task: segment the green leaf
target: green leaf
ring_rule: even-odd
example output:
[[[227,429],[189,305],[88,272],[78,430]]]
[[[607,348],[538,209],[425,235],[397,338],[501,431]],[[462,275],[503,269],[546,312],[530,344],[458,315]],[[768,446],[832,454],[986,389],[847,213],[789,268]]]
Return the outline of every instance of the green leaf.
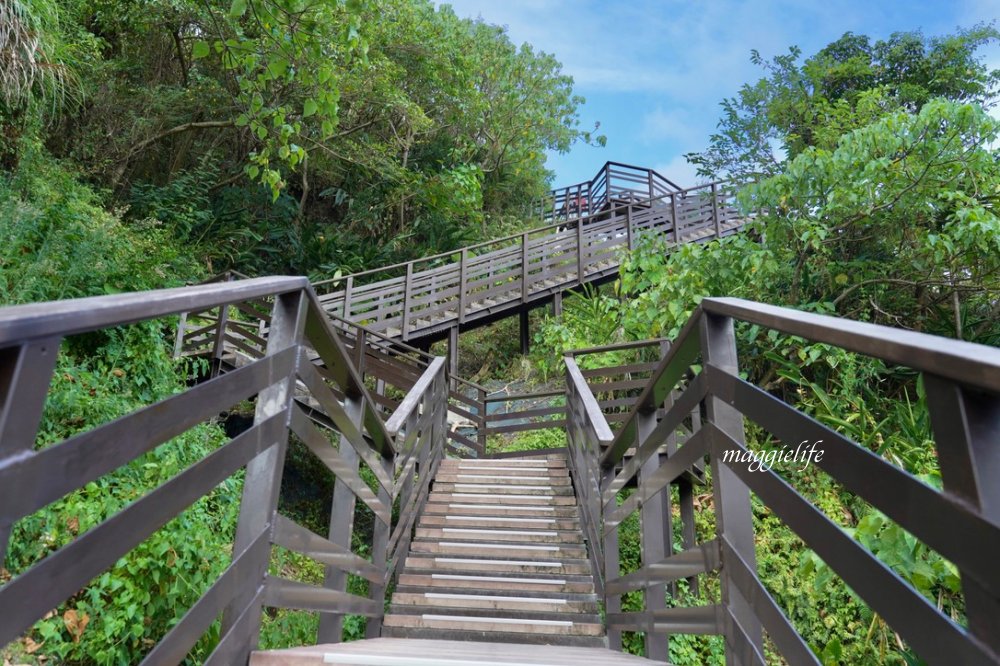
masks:
[[[199,59],[208,56],[210,52],[210,48],[207,42],[203,41],[198,41],[194,43],[192,51],[192,57],[195,59]]]
[[[303,109],[303,117],[307,117],[311,116],[315,114],[318,108],[317,103],[312,99],[307,99],[304,104]]]
[[[238,18],[243,16],[247,9],[247,0],[233,0],[229,12],[229,16],[232,18]]]

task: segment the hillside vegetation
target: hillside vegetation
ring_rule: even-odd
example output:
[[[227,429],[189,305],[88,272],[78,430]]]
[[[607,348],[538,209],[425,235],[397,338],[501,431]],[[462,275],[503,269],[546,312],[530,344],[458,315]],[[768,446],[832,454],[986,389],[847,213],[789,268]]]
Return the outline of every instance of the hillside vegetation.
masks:
[[[553,56],[511,43],[502,29],[421,0],[206,0],[12,0],[0,4],[0,21],[9,36],[0,46],[0,304],[11,304],[181,285],[232,268],[253,275],[285,273],[327,277],[427,255],[526,227],[524,206],[552,185],[544,154],[606,139],[578,123],[579,96]],[[984,111],[995,102],[998,80],[976,57],[981,47],[998,41],[994,29],[982,26],[937,39],[904,32],[879,42],[850,33],[803,62],[797,49],[761,65],[766,75],[723,103],[723,117],[705,152],[689,156],[705,176],[732,178],[744,210],[757,218],[745,234],[668,254],[652,240],[625,257],[620,282],[588,298],[568,298],[564,318],[543,323],[529,364],[494,357],[513,343],[476,333],[488,374],[522,367],[553,377],[563,349],[659,336],[672,337],[704,296],[736,296],[996,345],[1000,342],[999,123]],[[16,663],[135,664],[215,578],[227,559],[243,480],[226,482],[52,613],[1,657]],[[932,484],[940,484],[919,383],[909,371],[836,350],[741,328],[741,356],[747,376]],[[171,359],[169,340],[175,321],[163,320],[65,341],[45,410],[38,446],[47,445],[181,390],[197,368]],[[904,644],[767,512],[757,507],[760,571],[801,631],[827,664],[917,663]],[[15,525],[0,581],[18,573],[219,445],[226,436],[221,423],[202,426]],[[794,480],[820,507],[959,621],[964,610],[954,567],[823,478],[806,473]],[[275,646],[307,640],[311,619],[280,613],[265,621],[264,644]],[[671,641],[677,664],[721,663],[719,641],[687,636]],[[327,509],[313,496],[286,507],[309,526]],[[196,664],[218,638],[210,633],[189,657]],[[324,486],[292,452],[300,477]],[[622,537],[636,565],[637,534]],[[753,446],[773,446],[761,433],[749,432]],[[360,637],[363,627],[350,620],[347,637]],[[302,567],[301,562],[279,560],[273,567]],[[638,652],[640,637],[629,636],[626,646]]]

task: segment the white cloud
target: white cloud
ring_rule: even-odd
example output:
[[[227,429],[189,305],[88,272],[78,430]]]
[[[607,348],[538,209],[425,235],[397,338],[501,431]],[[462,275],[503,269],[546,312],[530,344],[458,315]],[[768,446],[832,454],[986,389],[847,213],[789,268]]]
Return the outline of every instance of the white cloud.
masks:
[[[670,161],[653,167],[653,169],[678,185],[683,188],[689,188],[702,183],[705,179],[697,176],[695,166],[687,162],[683,155],[679,155]]]
[[[679,108],[664,109],[661,105],[643,115],[641,123],[641,138],[648,142],[667,140],[682,142],[690,141],[692,134],[701,129],[699,121],[691,118],[689,113]]]

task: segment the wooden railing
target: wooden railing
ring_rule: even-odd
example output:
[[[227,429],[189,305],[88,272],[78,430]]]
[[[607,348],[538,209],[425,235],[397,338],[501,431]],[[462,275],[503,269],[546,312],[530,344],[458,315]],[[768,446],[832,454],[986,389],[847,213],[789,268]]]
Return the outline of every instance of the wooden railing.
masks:
[[[263,298],[250,301],[181,314],[175,344],[175,356],[191,356],[211,359],[211,374],[215,376],[262,357],[269,329],[271,299]],[[386,417],[399,406],[402,396],[410,391],[436,357],[384,334],[327,312],[327,317],[339,334],[362,382],[366,384],[380,414]],[[486,388],[457,376],[449,376],[450,387],[449,398],[450,426],[446,434],[450,448],[458,454],[473,457],[483,455],[487,436],[484,424]],[[231,280],[232,276],[226,274],[213,278],[209,283]],[[314,364],[323,364],[320,357],[311,352],[310,357]]]
[[[690,189],[662,194],[636,202],[613,205],[592,214],[458,250],[314,284],[327,312],[404,341],[438,334],[447,329],[489,319],[532,302],[550,298],[556,293],[617,274],[621,249],[632,248],[641,236],[660,235],[674,244],[702,242],[734,233],[746,223],[735,207],[734,194],[718,182]]]
[[[533,204],[531,216],[544,222],[554,222],[597,213],[606,207],[624,203],[638,203],[675,192],[681,192],[682,188],[652,169],[609,161],[603,165],[591,180],[552,190],[549,194]]]
[[[368,616],[367,635],[378,636],[386,589],[408,549],[413,523],[426,497],[435,466],[444,454],[447,411],[444,359],[432,360],[386,424],[343,344],[305,278],[276,277],[4,308],[0,313],[0,555],[5,555],[12,524],[125,465],[242,401],[257,398],[252,426],[191,466],[0,585],[0,645],[6,645],[226,479],[244,469],[243,494],[230,563],[223,573],[147,654],[142,664],[178,664],[221,614],[221,637],[205,664],[245,663],[256,643],[263,607],[300,609],[320,613],[318,642],[340,641],[344,614]],[[36,449],[35,438],[62,339],[69,336],[182,313],[241,310],[268,302],[267,335],[262,355],[223,375],[46,448]],[[333,511],[327,535],[321,536],[277,513],[284,457],[291,432],[334,474]],[[324,586],[313,586],[266,573],[273,545],[301,553],[326,566]],[[355,504],[374,520],[371,561],[351,551]],[[347,592],[348,573],[368,579],[370,594],[364,598]],[[217,337],[228,335],[229,327],[221,327]]]
[[[1000,480],[1000,349],[728,298],[705,298],[659,363],[616,435],[573,358],[567,357],[567,411],[571,469],[593,558],[603,573],[601,583],[610,642],[620,648],[622,631],[645,632],[646,656],[666,661],[671,633],[724,635],[728,663],[765,664],[765,636],[789,664],[821,663],[763,584],[757,569],[751,513],[751,492],[924,660],[931,664],[1000,664]],[[941,492],[739,376],[734,320],[911,367],[922,374],[944,488]],[[767,470],[752,467],[744,435],[745,420],[793,450],[800,442],[817,443],[823,452],[811,464],[955,565],[962,576],[966,622],[960,625],[805,498],[780,474],[781,462]],[[717,576],[722,594],[719,603],[685,608],[675,598],[668,608],[667,586],[708,573]],[[708,459],[715,538],[696,543],[691,484],[704,482],[698,470]],[[619,527],[631,515],[638,515],[642,544],[640,569],[622,574],[620,566]],[[671,487],[679,488],[682,549],[675,551]],[[622,594],[641,590],[645,610],[622,613]]]

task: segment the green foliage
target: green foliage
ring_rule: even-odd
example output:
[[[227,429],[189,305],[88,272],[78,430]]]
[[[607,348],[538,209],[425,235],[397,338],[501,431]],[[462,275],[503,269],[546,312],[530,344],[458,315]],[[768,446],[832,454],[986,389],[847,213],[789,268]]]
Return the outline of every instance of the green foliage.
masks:
[[[509,437],[502,435],[488,437],[486,453],[491,454],[503,452],[531,451],[554,448],[561,448],[566,446],[566,434],[562,429],[556,428],[540,429],[517,433]]]
[[[706,152],[687,155],[703,176],[730,177],[744,183],[781,172],[785,159],[775,153],[777,144],[791,160],[810,147],[832,150],[843,133],[868,125],[883,115],[898,110],[914,113],[933,98],[942,97],[957,101],[985,104],[996,94],[1000,71],[989,71],[976,54],[981,48],[995,43],[1000,35],[993,27],[978,26],[941,37],[925,38],[920,32],[900,32],[873,43],[870,37],[848,33],[799,65],[801,51],[796,47],[766,62],[755,49],[750,60],[765,70],[767,76],[753,84],[745,84],[736,96],[722,101],[723,116]]]

